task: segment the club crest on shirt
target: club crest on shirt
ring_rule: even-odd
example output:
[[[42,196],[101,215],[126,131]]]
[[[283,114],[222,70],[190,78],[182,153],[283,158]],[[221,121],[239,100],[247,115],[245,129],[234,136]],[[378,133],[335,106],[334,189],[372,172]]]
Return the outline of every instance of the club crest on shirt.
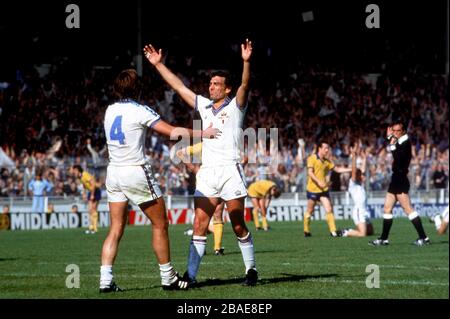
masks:
[[[224,124],[226,118],[227,120],[229,117],[226,112],[223,112],[219,114],[218,118],[221,120],[222,120],[222,124]]]

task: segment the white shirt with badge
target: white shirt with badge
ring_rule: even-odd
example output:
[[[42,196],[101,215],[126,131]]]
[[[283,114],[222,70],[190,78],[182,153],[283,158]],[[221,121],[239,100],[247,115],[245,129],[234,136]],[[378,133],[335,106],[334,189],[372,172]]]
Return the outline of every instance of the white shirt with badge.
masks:
[[[199,112],[202,120],[204,130],[212,123],[212,127],[219,129],[222,135],[213,139],[203,139],[202,152],[202,167],[213,167],[235,165],[241,161],[240,150],[240,146],[243,133],[242,128],[246,108],[241,108],[237,106],[236,98],[226,98],[225,102],[218,109],[214,109],[212,100],[199,95],[196,95],[196,108]]]

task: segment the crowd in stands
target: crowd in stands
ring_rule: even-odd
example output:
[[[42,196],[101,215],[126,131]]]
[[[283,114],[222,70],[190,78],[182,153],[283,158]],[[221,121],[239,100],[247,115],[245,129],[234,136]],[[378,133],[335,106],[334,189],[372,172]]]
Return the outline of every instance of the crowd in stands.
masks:
[[[349,71],[324,69],[319,66],[300,64],[288,74],[267,80],[254,78],[244,128],[278,128],[278,149],[258,147],[257,162],[244,165],[248,184],[261,177],[275,180],[284,192],[304,192],[306,183],[306,157],[314,151],[315,141],[320,137],[328,140],[333,152],[333,160],[336,165],[350,165],[350,144],[357,142],[362,145],[358,163],[365,162],[368,190],[386,190],[390,177],[392,157],[386,150],[385,131],[391,120],[400,116],[407,116],[408,132],[413,144],[413,158],[410,168],[410,181],[414,189],[447,188],[449,168],[447,83],[442,75],[427,75],[412,71],[398,76],[386,72],[378,74],[360,74]],[[0,86],[0,144],[3,158],[12,160],[13,165],[3,160],[0,175],[0,196],[29,196],[28,185],[38,172],[53,185],[50,196],[80,196],[82,188],[79,182],[67,173],[71,165],[78,164],[95,174],[104,183],[107,155],[103,125],[103,114],[110,100],[116,69],[86,68],[73,77],[67,76],[72,71],[63,63],[53,65],[47,75],[41,76],[35,68],[18,70],[16,80]],[[147,156],[151,158],[154,172],[165,194],[184,195],[193,194],[195,178],[182,164],[175,164],[170,158],[170,147],[175,143],[149,132],[147,143]],[[195,114],[149,67],[142,79],[143,86],[140,102],[153,107],[168,122],[187,127],[191,126]],[[184,67],[179,75],[192,90],[207,95],[208,71]],[[331,176],[333,191],[346,191],[348,184],[348,175]],[[168,61],[176,72],[177,66]]]

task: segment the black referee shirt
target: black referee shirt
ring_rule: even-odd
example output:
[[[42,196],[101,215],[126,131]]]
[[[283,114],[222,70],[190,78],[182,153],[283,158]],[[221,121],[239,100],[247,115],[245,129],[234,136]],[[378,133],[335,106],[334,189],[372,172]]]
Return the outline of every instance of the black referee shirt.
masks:
[[[393,155],[393,161],[392,170],[393,174],[398,175],[407,175],[409,170],[409,166],[411,161],[412,156],[411,143],[409,139],[407,133],[399,138],[395,144],[389,145],[389,147]]]

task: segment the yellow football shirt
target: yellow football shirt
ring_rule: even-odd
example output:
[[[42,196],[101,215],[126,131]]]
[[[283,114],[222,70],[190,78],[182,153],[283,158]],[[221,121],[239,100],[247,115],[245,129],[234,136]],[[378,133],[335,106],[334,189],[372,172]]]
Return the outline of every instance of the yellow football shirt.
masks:
[[[82,174],[81,178],[80,180],[85,189],[91,191],[93,187],[95,187],[96,186],[91,184],[94,183],[95,183],[95,179],[92,175],[85,171]]]
[[[326,159],[321,160],[317,154],[313,154],[308,157],[307,162],[307,169],[312,168],[315,176],[321,181],[326,182],[326,178],[328,174],[334,167],[334,163]],[[323,189],[319,188],[317,184],[308,176],[306,191],[314,193],[319,193],[328,191],[328,186]]]
[[[191,146],[188,146],[186,149],[186,153],[191,156],[192,155],[197,154],[201,154],[202,150],[202,143],[198,143]]]
[[[255,182],[250,185],[248,189],[248,193],[249,197],[262,198],[264,198],[273,186],[277,186],[274,182],[267,180],[261,180]]]

